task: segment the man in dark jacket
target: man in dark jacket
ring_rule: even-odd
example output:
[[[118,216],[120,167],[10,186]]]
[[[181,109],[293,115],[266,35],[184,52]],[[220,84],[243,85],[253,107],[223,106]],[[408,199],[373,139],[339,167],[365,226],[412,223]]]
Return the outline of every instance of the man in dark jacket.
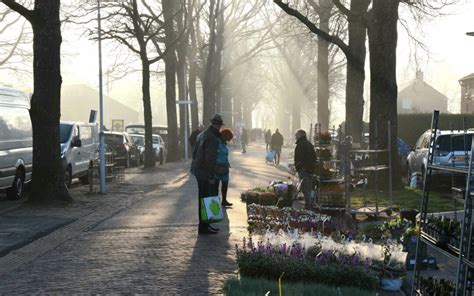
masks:
[[[264,136],[265,138],[266,147],[266,151],[268,151],[269,150],[272,136],[270,129],[268,129]]]
[[[193,150],[193,159],[191,167],[191,172],[196,177],[198,184],[199,208],[199,234],[216,234],[219,230],[211,226],[210,224],[202,222],[201,211],[201,199],[209,196],[213,196],[217,195],[215,175],[215,170],[219,144],[218,140],[219,136],[219,131],[223,124],[224,124],[221,115],[215,114],[211,120],[211,125],[205,130],[198,135],[196,143]]]
[[[303,193],[305,200],[305,209],[312,209],[311,199],[312,183],[312,175],[315,170],[316,160],[316,156],[314,147],[307,139],[305,130],[298,130],[295,135],[296,145],[294,155],[295,167],[298,173],[300,180],[302,180],[301,189]]]
[[[275,163],[277,166],[280,162],[280,157],[282,149],[283,143],[284,145],[284,140],[282,135],[277,128],[275,132],[272,136],[271,139],[271,149],[275,151],[276,152],[275,159]]]
[[[204,130],[204,125],[200,124],[199,124],[198,128],[192,132],[189,138],[189,142],[191,146],[192,149],[194,149],[195,143],[196,145],[198,135]]]

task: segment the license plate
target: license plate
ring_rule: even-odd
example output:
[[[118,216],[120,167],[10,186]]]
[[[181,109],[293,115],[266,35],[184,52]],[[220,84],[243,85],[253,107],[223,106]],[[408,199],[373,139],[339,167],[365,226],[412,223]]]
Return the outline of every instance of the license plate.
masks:
[[[451,159],[454,161],[466,161],[467,159],[467,157],[465,156],[455,156]]]

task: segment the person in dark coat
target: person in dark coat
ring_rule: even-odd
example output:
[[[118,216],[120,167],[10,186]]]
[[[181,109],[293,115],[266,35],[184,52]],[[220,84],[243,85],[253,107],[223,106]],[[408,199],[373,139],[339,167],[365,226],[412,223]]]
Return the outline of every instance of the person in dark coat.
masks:
[[[248,144],[249,140],[249,136],[247,131],[248,130],[244,128],[246,127],[242,127],[242,130],[240,138],[241,141],[242,153],[246,153],[246,147]]]
[[[191,146],[191,147],[193,150],[196,143],[198,135],[204,130],[204,125],[200,124],[196,130],[192,131],[192,132],[189,138],[189,142]]]
[[[283,144],[284,144],[284,139],[282,135],[277,128],[275,132],[272,136],[271,139],[271,143],[270,145],[272,150],[273,150],[276,152],[275,157],[275,163],[277,166],[280,162],[280,158]]]
[[[219,140],[220,134],[219,130],[224,124],[221,115],[215,114],[211,120],[211,125],[205,130],[198,135],[196,143],[193,150],[193,160],[191,166],[191,173],[196,177],[198,184],[198,197],[199,205],[198,209],[199,221],[199,226],[198,230],[199,234],[216,234],[219,230],[209,224],[202,221],[201,210],[201,199],[211,196],[217,196],[215,171],[218,154]]]
[[[269,150],[272,136],[270,129],[268,129],[264,136],[266,145],[266,151],[268,151]]]
[[[303,193],[305,200],[305,209],[312,209],[311,199],[312,183],[312,175],[315,171],[316,165],[316,155],[314,147],[308,140],[306,136],[306,132],[303,130],[299,130],[295,133],[296,145],[294,155],[295,167],[298,173],[300,180],[302,180],[301,189]]]

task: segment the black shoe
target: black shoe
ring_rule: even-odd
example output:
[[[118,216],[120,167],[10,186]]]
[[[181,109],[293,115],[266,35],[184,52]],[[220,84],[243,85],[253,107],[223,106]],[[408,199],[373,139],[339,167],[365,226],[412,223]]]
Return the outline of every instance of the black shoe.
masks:
[[[219,232],[214,230],[213,230],[209,227],[203,227],[205,228],[200,228],[198,232],[200,234],[216,234]]]
[[[226,201],[223,201],[222,204],[223,207],[231,207],[233,204]]]
[[[214,227],[211,225],[209,225],[209,229],[213,231],[217,232],[220,230],[218,228]]]

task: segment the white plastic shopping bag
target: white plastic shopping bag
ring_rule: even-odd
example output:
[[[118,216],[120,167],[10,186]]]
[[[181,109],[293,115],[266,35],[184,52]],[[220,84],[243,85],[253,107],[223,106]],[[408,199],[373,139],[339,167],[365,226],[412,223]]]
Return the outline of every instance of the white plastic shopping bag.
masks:
[[[201,200],[201,214],[202,222],[207,223],[216,223],[221,221],[224,219],[224,215],[221,206],[221,202],[219,197],[217,196],[212,196],[210,197],[206,197],[202,199]]]

